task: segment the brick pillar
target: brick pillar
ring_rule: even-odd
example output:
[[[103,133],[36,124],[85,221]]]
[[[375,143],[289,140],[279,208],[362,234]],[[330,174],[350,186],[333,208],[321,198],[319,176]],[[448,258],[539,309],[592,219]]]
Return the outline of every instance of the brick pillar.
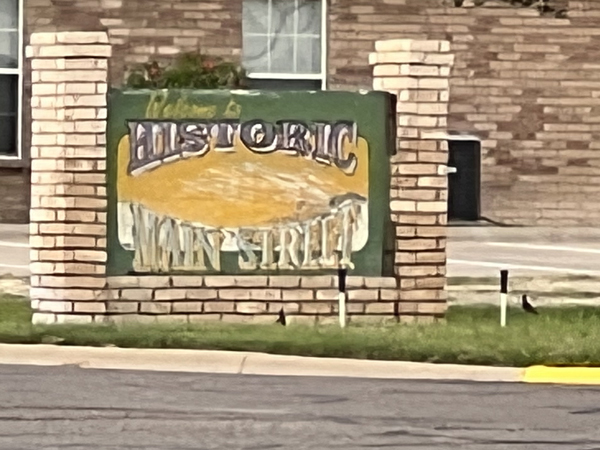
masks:
[[[449,94],[449,77],[454,58],[450,51],[450,43],[445,41],[416,41],[403,39],[376,42],[376,52],[369,57],[374,69],[374,89],[391,92],[397,96],[398,151],[392,158],[391,211],[393,220],[396,225],[396,249],[395,270],[400,279],[400,300],[399,309],[401,321],[429,321],[444,314],[447,308],[446,277],[447,174],[448,148],[446,136]]]
[[[105,32],[63,32],[59,33],[33,33],[26,55],[31,59],[32,73],[32,133],[31,162],[32,174],[30,242],[31,246],[31,296],[34,312],[33,323],[92,322],[94,314],[105,313],[105,303],[100,301],[105,284],[106,238],[106,134],[108,58],[112,52]]]

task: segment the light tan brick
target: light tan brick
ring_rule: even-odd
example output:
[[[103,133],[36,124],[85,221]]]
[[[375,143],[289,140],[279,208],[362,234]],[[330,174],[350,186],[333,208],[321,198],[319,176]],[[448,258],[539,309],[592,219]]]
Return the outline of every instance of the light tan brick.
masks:
[[[253,289],[249,291],[250,295],[250,299],[255,300],[261,300],[265,301],[280,300],[282,299],[282,295],[281,290],[277,289]]]
[[[154,289],[159,288],[165,288],[170,286],[170,278],[167,276],[140,276],[138,282],[139,280],[138,286],[141,288],[150,288]]]
[[[227,301],[216,301],[212,302],[204,302],[204,311],[208,313],[223,312],[235,312],[235,302]]]
[[[448,208],[447,202],[417,202],[417,211],[422,212],[438,212],[445,213]]]
[[[218,290],[218,299],[227,300],[250,300],[250,294],[248,290],[242,289],[222,289]]]
[[[35,312],[32,316],[32,324],[35,325],[45,325],[54,324],[56,321],[56,315],[51,313],[43,313]]]
[[[339,297],[339,290],[330,289],[328,290],[318,290],[316,293],[316,299],[318,300],[337,301]]]
[[[30,236],[29,242],[30,244],[30,248],[36,249],[43,248],[54,248],[56,244],[55,243],[55,239],[51,237],[43,236]]]
[[[152,300],[153,296],[153,289],[142,289],[132,288],[130,289],[124,289],[120,291],[120,299],[124,300],[135,301],[148,301]]]
[[[316,297],[314,291],[308,289],[306,290],[295,290],[285,291],[287,290],[282,291],[282,299],[285,301],[297,301],[312,300]]]
[[[333,311],[333,307],[332,303],[323,303],[311,302],[309,303],[301,303],[301,312],[307,314],[331,314]]]
[[[236,312],[244,314],[259,314],[266,313],[268,309],[268,306],[266,302],[236,302]]]
[[[423,239],[416,238],[412,239],[398,239],[396,242],[396,246],[399,251],[409,251],[430,250],[434,250],[438,248],[438,241],[435,239]]]
[[[446,262],[446,252],[423,252],[416,254],[416,259],[417,263],[439,263],[441,264]]]
[[[348,299],[352,301],[356,300],[357,301],[375,301],[379,300],[379,293],[377,289],[371,290],[350,290],[348,293]]]
[[[430,187],[445,188],[447,185],[447,178],[439,176],[437,177],[420,177],[417,182],[418,186],[423,187]]]
[[[90,83],[76,83],[72,82],[65,85],[65,93],[68,94],[96,94],[96,84],[92,82]],[[72,124],[75,126],[78,124]]]
[[[396,167],[397,173],[401,175],[435,175],[437,172],[437,165],[433,164],[397,164]]]
[[[35,299],[54,300],[90,301],[94,300],[99,296],[99,291],[84,289],[71,289],[49,288],[31,288],[30,293],[31,297]]]
[[[40,301],[38,304],[38,311],[43,312],[52,312],[56,313],[73,312],[73,303],[64,301]]]
[[[443,277],[431,277],[427,278],[416,279],[416,287],[419,289],[429,289],[444,288],[446,285],[446,279]]]
[[[369,57],[369,62],[371,65],[388,64],[396,64],[421,63],[425,61],[426,57],[425,53],[419,52],[387,52],[383,53],[371,53]]]
[[[204,284],[204,278],[200,276],[173,276],[171,279],[174,287],[202,287]]]
[[[118,302],[108,302],[106,305],[106,313],[125,314],[131,314],[139,312],[139,303],[131,302],[120,301]]]
[[[296,276],[291,276],[282,275],[278,276],[269,276],[269,286],[273,287],[282,288],[287,288],[300,287],[300,277]]]
[[[49,45],[54,45],[56,42],[56,33],[48,32],[37,32],[31,34],[30,41],[30,45],[34,46]]]
[[[397,64],[385,64],[381,65],[376,65],[373,70],[373,75],[376,77],[384,77],[399,76],[401,73],[401,65]]]
[[[203,302],[197,301],[193,302],[173,302],[173,313],[201,313],[203,310]]]
[[[235,278],[235,286],[242,287],[266,287],[268,284],[268,276],[240,276]]]
[[[408,64],[402,64],[401,67],[401,74],[403,75],[415,77],[435,77],[440,76],[440,72],[441,68],[437,66],[431,66]]]
[[[154,292],[154,299],[158,301],[173,300],[186,300],[186,289],[161,289]]]
[[[393,315],[395,312],[395,303],[389,302],[390,303],[382,302],[378,302],[376,303],[370,303],[366,304],[366,314],[388,314]]]
[[[73,311],[77,313],[103,314],[106,312],[106,304],[98,302],[76,302],[73,304],[74,308]]]
[[[170,314],[172,310],[172,303],[168,302],[144,302],[140,304],[140,312],[147,314]]]
[[[349,288],[361,288],[365,286],[365,277],[355,276],[348,276],[346,280],[346,286]]]
[[[390,208],[392,212],[416,212],[417,203],[414,201],[404,201],[394,200],[390,202]]]
[[[399,290],[395,289],[380,289],[379,294],[379,296],[380,300],[385,301],[395,301],[399,299]]]
[[[365,303],[361,302],[348,302],[346,305],[346,309],[348,314],[350,315],[355,314],[363,314],[365,311]]]
[[[432,301],[445,299],[445,295],[444,291],[437,289],[432,289],[428,290],[422,290],[400,291],[400,299],[403,301]]]
[[[398,308],[399,314],[416,314],[418,310],[418,307],[419,303],[415,302],[401,302],[399,303],[398,304]]]
[[[94,146],[96,143],[96,139],[95,135],[85,134],[67,134],[64,139],[63,144],[67,146]]]
[[[108,44],[108,35],[104,32],[91,32],[70,32],[48,33],[43,33],[45,34],[52,35],[58,43],[63,44]],[[45,45],[54,43],[54,41],[50,42],[32,42],[32,44],[43,44]],[[37,35],[41,33],[34,33],[32,37]],[[46,39],[50,39],[50,35],[49,37]]]
[[[429,277],[437,275],[438,271],[436,266],[404,266],[398,268],[399,275],[409,277]]]
[[[393,52],[417,51],[421,52],[439,52],[441,47],[442,41],[432,40],[422,41],[410,39],[393,39],[389,40],[375,41],[375,51],[384,53]]]
[[[297,303],[293,303],[288,302],[284,303],[268,303],[268,312],[276,314],[283,310],[286,315],[292,314],[296,314],[300,312],[300,305]]]
[[[64,324],[83,325],[88,324],[93,322],[94,316],[90,315],[80,314],[74,315],[76,314],[56,314],[56,324]]]
[[[207,287],[235,287],[235,278],[230,276],[207,276],[204,278],[204,282]]]
[[[66,276],[42,276],[39,280],[39,286],[51,288],[86,288],[93,290],[103,289],[106,285],[106,279],[103,277],[88,277]]]
[[[107,278],[107,282],[109,287],[114,288],[136,288],[140,287],[140,278],[135,276],[113,276]]]
[[[326,275],[328,276],[316,276],[302,277],[301,282],[301,288],[326,288],[334,286],[335,281],[335,277]]]
[[[77,261],[86,262],[107,262],[107,253],[104,251],[80,250],[75,250],[73,253],[73,260]]]
[[[215,300],[218,298],[218,294],[217,290],[213,289],[187,289],[185,293],[185,298],[189,300]]]

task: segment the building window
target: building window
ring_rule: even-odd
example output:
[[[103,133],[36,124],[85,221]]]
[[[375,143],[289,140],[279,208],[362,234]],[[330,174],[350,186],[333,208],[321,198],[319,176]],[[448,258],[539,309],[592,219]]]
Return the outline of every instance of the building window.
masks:
[[[22,0],[0,0],[0,159],[19,158],[20,154],[21,107],[22,89]]]
[[[296,89],[324,89],[326,85],[326,0],[243,0],[243,64],[248,74],[251,87],[276,87]]]

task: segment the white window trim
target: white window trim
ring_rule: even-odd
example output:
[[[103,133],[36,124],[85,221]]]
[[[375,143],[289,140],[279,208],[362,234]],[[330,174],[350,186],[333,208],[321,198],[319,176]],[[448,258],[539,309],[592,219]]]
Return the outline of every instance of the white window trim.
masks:
[[[4,155],[0,154],[0,161],[5,160],[12,160],[10,161],[22,160],[23,154],[22,150],[23,118],[23,92],[24,88],[23,84],[24,62],[24,0],[18,0],[18,27],[17,31],[18,37],[18,68],[0,68],[0,75],[17,75],[18,79],[17,83],[18,89],[17,109],[16,113],[17,125],[17,155]]]
[[[328,58],[328,0],[321,0],[322,11],[321,14],[321,71],[317,74],[306,74],[298,73],[294,74],[286,73],[269,73],[251,72],[246,75],[249,79],[295,80],[321,80],[321,90],[327,90],[328,72],[327,62]],[[248,33],[249,36],[267,35],[258,33]],[[269,48],[268,54],[270,59],[271,52]],[[271,17],[271,13],[269,11],[269,21]],[[316,35],[309,35],[312,37],[316,37]],[[269,44],[270,47],[270,39]]]

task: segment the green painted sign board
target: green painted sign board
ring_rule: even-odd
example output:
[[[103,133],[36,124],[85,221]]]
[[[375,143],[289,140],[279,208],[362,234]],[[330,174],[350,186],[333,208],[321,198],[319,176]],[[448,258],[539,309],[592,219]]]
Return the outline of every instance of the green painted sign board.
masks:
[[[386,93],[312,92],[167,90],[113,90],[109,96],[108,157],[108,275],[141,274],[310,274],[329,273],[342,265],[348,266],[356,276],[388,276],[390,218],[389,205],[390,175],[389,160],[394,144],[392,97]]]

